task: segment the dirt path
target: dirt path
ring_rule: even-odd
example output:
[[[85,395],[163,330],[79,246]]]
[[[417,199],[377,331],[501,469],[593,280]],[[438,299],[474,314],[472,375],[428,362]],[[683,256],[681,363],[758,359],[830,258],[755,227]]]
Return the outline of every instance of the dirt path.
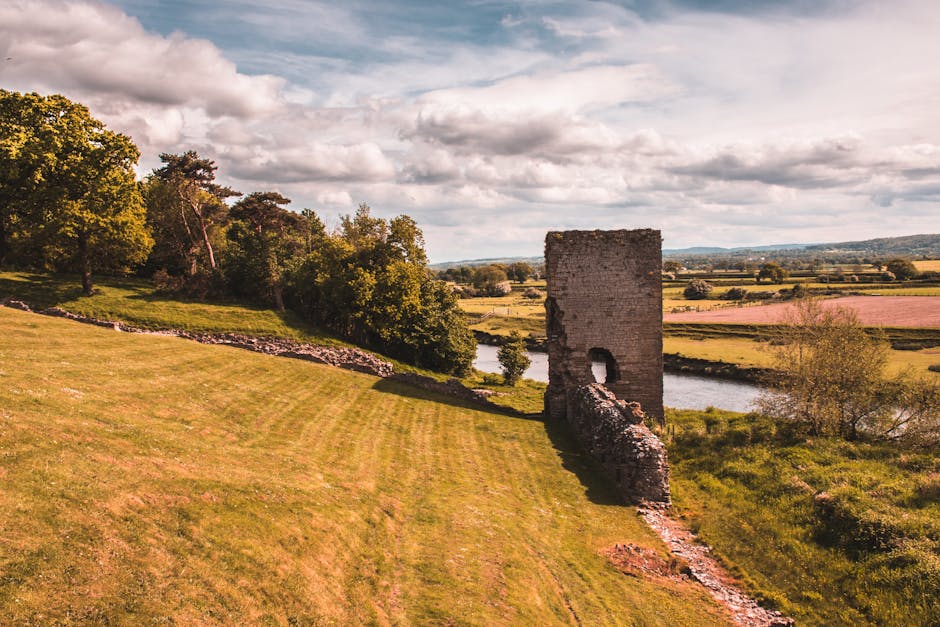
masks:
[[[639,507],[638,512],[652,529],[660,536],[673,554],[687,562],[693,578],[705,587],[717,602],[728,609],[736,624],[747,626],[793,626],[794,621],[778,612],[765,609],[740,589],[723,567],[710,554],[710,548],[698,541],[696,536],[682,524],[668,515],[667,510],[657,507]]]
[[[821,301],[824,307],[840,306],[853,309],[857,312],[862,323],[867,326],[906,327],[940,328],[940,297],[930,296],[848,296]],[[669,313],[664,315],[664,322],[770,324],[779,322],[785,313],[792,305],[788,303],[779,303],[752,307],[730,308],[698,312]]]

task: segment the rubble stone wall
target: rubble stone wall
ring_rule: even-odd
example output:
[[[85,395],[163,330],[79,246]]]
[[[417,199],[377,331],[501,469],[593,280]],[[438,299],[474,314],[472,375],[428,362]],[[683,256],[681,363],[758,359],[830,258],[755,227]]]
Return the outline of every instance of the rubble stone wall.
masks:
[[[599,462],[606,473],[616,484],[623,499],[628,502],[649,502],[670,503],[669,471],[665,446],[642,422],[644,415],[638,403],[628,403],[618,399],[601,384],[595,383],[578,387],[572,395],[571,411],[568,420],[583,448]]]

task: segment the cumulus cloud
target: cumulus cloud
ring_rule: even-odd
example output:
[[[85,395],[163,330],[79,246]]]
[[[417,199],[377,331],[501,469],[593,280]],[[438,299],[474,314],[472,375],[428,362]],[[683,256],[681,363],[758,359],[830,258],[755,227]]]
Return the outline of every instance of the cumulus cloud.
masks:
[[[802,188],[830,187],[852,185],[862,182],[870,176],[871,164],[863,162],[859,155],[861,142],[858,137],[850,136],[795,143],[772,144],[759,146],[747,145],[724,146],[705,159],[672,168],[674,173],[728,181],[752,181],[766,184]]]
[[[237,158],[228,160],[231,164],[228,171],[237,178],[258,181],[272,181],[282,183],[310,181],[379,181],[391,178],[395,172],[394,165],[376,144],[368,143],[347,145],[312,142],[299,148],[273,151],[254,148],[238,151]]]
[[[247,116],[276,110],[280,105],[279,93],[286,81],[276,76],[248,76],[238,72],[234,63],[226,59],[210,41],[187,38],[179,33],[164,37],[147,33],[138,21],[105,4],[40,0],[18,0],[0,7],[0,51],[13,61],[4,66],[4,80],[9,84],[28,84],[49,89],[70,90],[99,99],[103,96],[116,96],[154,105],[199,107],[212,116]]]

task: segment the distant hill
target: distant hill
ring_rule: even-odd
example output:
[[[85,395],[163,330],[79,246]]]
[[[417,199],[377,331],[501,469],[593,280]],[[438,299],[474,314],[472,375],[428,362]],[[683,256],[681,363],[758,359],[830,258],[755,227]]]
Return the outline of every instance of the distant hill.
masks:
[[[517,262],[525,262],[533,265],[537,265],[544,262],[544,257],[539,256],[533,257],[512,257],[492,258],[474,259],[435,263],[428,266],[432,269],[440,271],[464,266],[473,267],[499,263],[502,264],[509,264]]]
[[[805,248],[812,251],[837,252],[855,252],[881,255],[918,256],[940,256],[940,234],[921,234],[915,235],[875,239],[860,241],[810,245]]]
[[[697,255],[707,255],[729,253],[756,252],[762,252],[786,250],[801,250],[805,249],[809,246],[805,244],[778,244],[774,245],[753,246],[729,248],[715,247],[694,247],[679,249],[662,249],[663,256],[667,257]]]
[[[781,244],[725,248],[701,246],[677,249],[663,249],[663,256],[667,258],[686,258],[700,256],[713,256],[730,255],[739,257],[748,253],[762,253],[773,252],[784,253],[788,257],[796,257],[804,255],[837,254],[850,253],[854,255],[940,258],[940,234],[920,234],[914,235],[846,242],[810,244]],[[444,270],[454,267],[467,266],[471,267],[496,263],[507,264],[522,261],[535,265],[543,263],[544,257],[511,257],[463,260],[430,264],[433,270]]]

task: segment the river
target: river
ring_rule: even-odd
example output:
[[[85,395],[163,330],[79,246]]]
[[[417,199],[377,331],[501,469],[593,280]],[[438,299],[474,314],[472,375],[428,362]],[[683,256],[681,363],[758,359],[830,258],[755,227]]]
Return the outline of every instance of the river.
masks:
[[[664,386],[664,405],[675,408],[702,410],[709,406],[732,411],[743,412],[750,411],[760,389],[752,384],[704,377],[694,375],[670,373],[663,374]],[[478,343],[474,367],[483,372],[501,372],[497,357],[498,347]],[[528,352],[532,363],[525,376],[539,381],[548,382],[548,358],[545,352]],[[601,362],[594,362],[595,374],[604,377],[605,365]]]

